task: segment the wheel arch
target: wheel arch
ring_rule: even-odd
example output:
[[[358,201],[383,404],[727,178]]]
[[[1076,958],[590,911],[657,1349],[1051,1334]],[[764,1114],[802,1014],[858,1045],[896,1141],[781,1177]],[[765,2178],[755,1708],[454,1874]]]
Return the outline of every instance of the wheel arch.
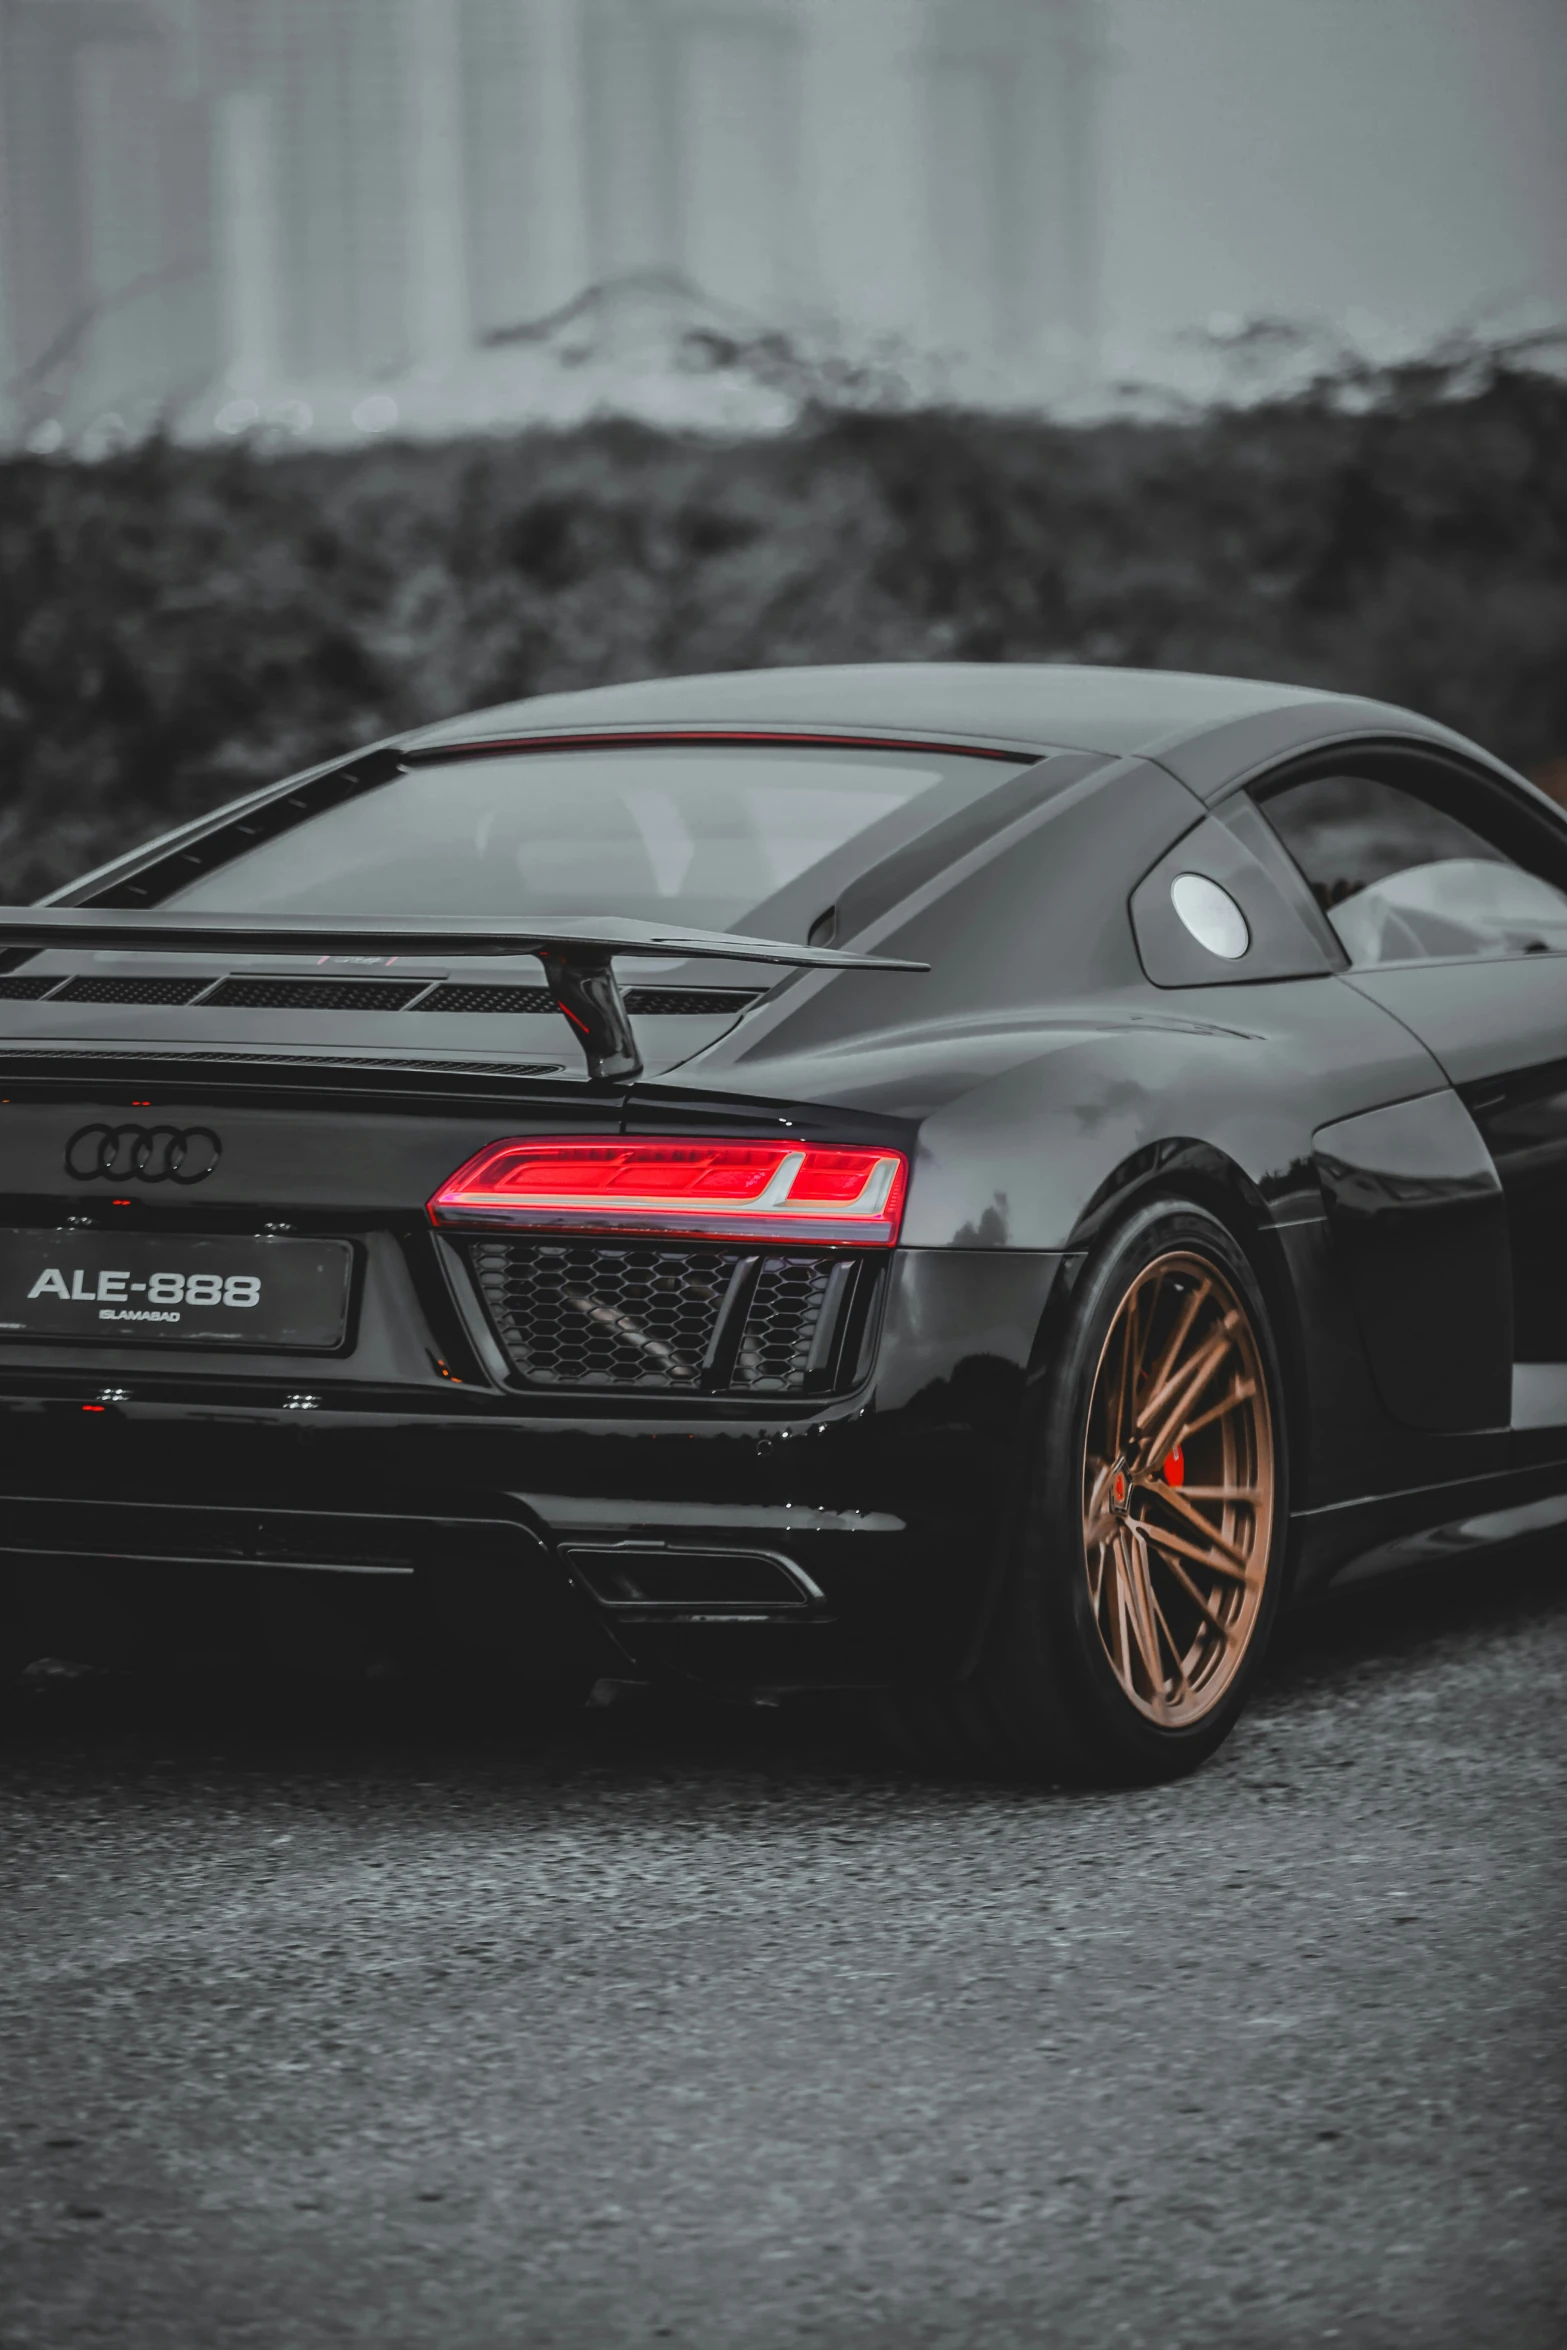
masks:
[[[1222,1150],[1195,1137],[1172,1136],[1144,1146],[1126,1158],[1104,1179],[1077,1219],[1068,1245],[1074,1267],[1079,1269],[1143,1207],[1160,1198],[1184,1199],[1216,1216],[1242,1251],[1263,1295],[1283,1385],[1287,1469],[1291,1493],[1303,1490],[1310,1389],[1304,1322],[1297,1287],[1264,1194],[1252,1178]],[[1069,1294],[1076,1281],[1056,1285]],[[1064,1311],[1070,1295],[1061,1297],[1060,1310]]]

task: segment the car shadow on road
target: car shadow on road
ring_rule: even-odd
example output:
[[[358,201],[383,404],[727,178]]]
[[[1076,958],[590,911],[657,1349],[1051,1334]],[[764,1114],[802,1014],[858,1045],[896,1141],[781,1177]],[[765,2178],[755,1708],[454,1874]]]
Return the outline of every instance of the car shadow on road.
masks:
[[[522,1712],[503,1685],[402,1680],[360,1681],[302,1672],[249,1673],[229,1663],[173,1663],[140,1672],[83,1671],[59,1659],[34,1668],[0,1743],[0,1771],[35,1763],[108,1783],[154,1763],[162,1770],[215,1762],[285,1777],[348,1771],[382,1778],[487,1782],[520,1773],[537,1786],[606,1774],[612,1780],[691,1773],[895,1783],[936,1777],[895,1753],[877,1729],[867,1697],[858,1693],[759,1702],[692,1689],[601,1683],[587,1709],[556,1718]],[[1277,1726],[1336,1692],[1391,1681],[1567,1618],[1567,1544],[1555,1536],[1361,1585],[1292,1613],[1280,1626],[1255,1701]]]
[[[1344,1586],[1286,1616],[1279,1627],[1261,1681],[1275,1703],[1286,1702],[1294,1691],[1318,1691],[1350,1676],[1391,1675],[1414,1668],[1444,1648],[1460,1654],[1467,1645],[1567,1616],[1567,1537],[1556,1531],[1438,1564],[1411,1568]]]

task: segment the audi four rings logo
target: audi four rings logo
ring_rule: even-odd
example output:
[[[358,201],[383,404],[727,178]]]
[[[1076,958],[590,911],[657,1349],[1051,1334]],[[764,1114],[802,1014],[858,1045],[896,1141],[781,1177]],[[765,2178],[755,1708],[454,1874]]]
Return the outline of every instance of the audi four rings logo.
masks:
[[[169,1181],[182,1185],[193,1185],[214,1173],[222,1153],[219,1138],[209,1130],[129,1126],[114,1128],[102,1124],[82,1128],[69,1139],[65,1152],[65,1170],[76,1180],[140,1181],[150,1183]]]

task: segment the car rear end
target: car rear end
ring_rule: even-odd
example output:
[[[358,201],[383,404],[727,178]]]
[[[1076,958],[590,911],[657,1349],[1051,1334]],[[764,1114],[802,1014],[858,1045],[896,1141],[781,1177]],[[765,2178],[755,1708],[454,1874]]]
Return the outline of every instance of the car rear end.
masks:
[[[705,1137],[693,1116],[678,1150],[576,1085],[332,1067],[255,1069],[215,1084],[169,1055],[129,1082],[105,1057],[11,1059],[0,1149],[0,1536],[13,1630],[30,1654],[102,1659],[190,1649],[412,1663],[439,1654],[532,1683],[667,1671],[755,1685],[875,1680],[952,1639],[965,1609],[953,1558],[981,1543],[991,1434],[971,1415],[919,1401],[964,1352],[975,1309],[973,1259],[891,1246],[912,1136],[883,1121],[722,1104]],[[816,1185],[792,1215],[755,1204],[793,1166]],[[870,1196],[874,1213],[857,1227],[834,1211]]]

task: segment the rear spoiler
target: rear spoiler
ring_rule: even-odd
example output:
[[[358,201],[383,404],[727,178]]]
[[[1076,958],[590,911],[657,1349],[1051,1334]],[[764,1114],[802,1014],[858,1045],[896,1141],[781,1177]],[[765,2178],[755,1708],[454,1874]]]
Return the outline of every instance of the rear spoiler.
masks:
[[[665,930],[619,918],[560,918],[545,925],[510,926],[489,917],[379,919],[370,917],[298,917],[268,920],[234,913],[185,916],[166,912],[49,906],[0,909],[0,951],[72,947],[156,953],[383,956],[406,954],[461,957],[536,955],[554,1001],[580,1038],[591,1080],[629,1083],[641,1075],[642,1063],[614,969],[615,956],[749,961],[804,968],[923,972],[927,964],[701,930]]]

